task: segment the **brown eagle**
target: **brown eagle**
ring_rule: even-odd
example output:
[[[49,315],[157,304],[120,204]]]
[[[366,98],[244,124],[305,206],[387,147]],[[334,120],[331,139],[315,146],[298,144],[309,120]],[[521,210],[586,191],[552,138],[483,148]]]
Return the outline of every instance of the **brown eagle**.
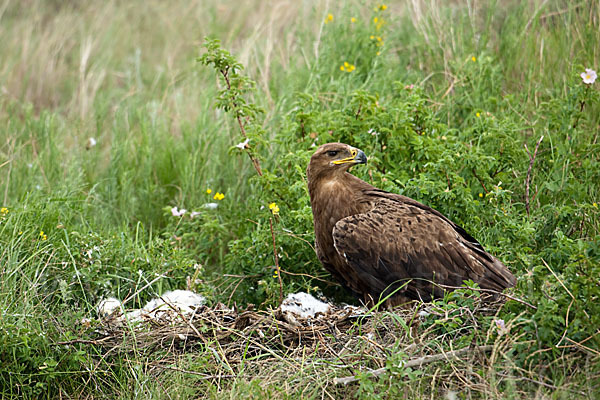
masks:
[[[444,286],[458,287],[466,280],[471,280],[479,284],[481,288],[501,291],[516,284],[516,278],[498,259],[486,252],[480,243],[459,226],[437,211],[410,198],[378,189],[349,173],[348,169],[355,164],[366,164],[367,158],[363,151],[342,143],[328,143],[319,147],[312,157],[307,169],[308,186],[314,220],[317,256],[325,268],[341,283],[367,304],[372,305],[391,294],[385,305],[396,305],[415,299],[427,301],[444,295]]]

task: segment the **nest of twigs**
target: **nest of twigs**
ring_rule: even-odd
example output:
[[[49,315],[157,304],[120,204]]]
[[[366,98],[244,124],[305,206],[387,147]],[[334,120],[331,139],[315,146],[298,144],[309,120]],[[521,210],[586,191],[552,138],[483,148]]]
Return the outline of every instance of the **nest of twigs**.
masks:
[[[199,346],[218,343],[229,363],[237,363],[243,355],[269,354],[273,356],[283,353],[288,353],[299,347],[307,347],[323,353],[327,352],[327,346],[317,346],[326,342],[332,342],[332,338],[342,339],[361,322],[370,318],[362,313],[360,309],[352,307],[330,307],[330,312],[307,318],[277,309],[266,311],[255,311],[252,305],[243,310],[229,308],[220,303],[213,306],[200,306],[190,315],[168,313],[163,317],[148,319],[143,323],[129,324],[125,321],[111,316],[103,320],[101,329],[96,330],[97,337],[95,343],[111,351],[124,352],[154,352],[160,350],[176,352],[190,351]]]
[[[346,384],[379,376],[392,386],[400,379],[410,379],[411,384],[404,389],[408,397],[416,393],[431,392],[434,397],[450,391],[467,391],[488,397],[502,397],[499,389],[504,381],[512,381],[511,386],[527,384],[535,387],[556,388],[552,382],[536,373],[536,369],[524,370],[511,361],[511,348],[517,344],[527,347],[528,339],[514,334],[522,320],[503,321],[496,316],[504,302],[481,294],[463,296],[457,301],[425,303],[417,302],[389,310],[375,310],[330,305],[327,312],[304,317],[281,307],[269,310],[256,310],[251,306],[245,309],[230,308],[220,303],[213,306],[200,306],[185,314],[175,307],[134,321],[126,319],[127,314],[113,314],[101,319],[98,324],[87,328],[86,339],[75,339],[58,345],[84,344],[96,347],[97,365],[121,365],[123,361],[143,364],[145,373],[157,376],[165,373],[192,374],[196,382],[210,382],[218,387],[244,379],[259,380],[265,384],[284,385],[287,391],[302,390],[309,384],[325,393],[345,396],[352,387]]]
[[[100,328],[95,330],[95,338],[92,342],[104,349],[105,353],[161,354],[153,359],[151,370],[158,374],[167,369],[195,373],[171,367],[182,354],[212,352],[215,366],[213,373],[197,373],[207,378],[234,377],[225,371],[240,363],[252,361],[260,366],[255,369],[260,374],[278,362],[291,366],[307,354],[328,362],[328,366],[343,369],[330,378],[333,383],[346,384],[357,380],[361,371],[376,376],[386,372],[386,362],[392,354],[400,352],[408,359],[401,367],[418,367],[438,361],[455,361],[462,365],[481,365],[485,359],[505,350],[510,346],[509,336],[482,330],[472,342],[456,350],[444,350],[442,344],[448,337],[464,334],[469,330],[479,329],[478,315],[495,313],[499,306],[477,298],[475,306],[457,307],[449,311],[428,303],[416,303],[386,311],[376,311],[352,307],[330,306],[329,312],[308,318],[295,315],[281,309],[256,311],[251,307],[241,310],[220,304],[199,307],[189,316],[177,312],[135,324],[112,317],[104,318]],[[439,334],[439,324],[458,318],[463,321],[465,332]],[[454,374],[464,374],[462,367],[458,366],[446,371],[447,379]],[[479,345],[474,343],[489,343],[492,336],[496,337],[491,344]],[[227,365],[223,369],[217,365]]]

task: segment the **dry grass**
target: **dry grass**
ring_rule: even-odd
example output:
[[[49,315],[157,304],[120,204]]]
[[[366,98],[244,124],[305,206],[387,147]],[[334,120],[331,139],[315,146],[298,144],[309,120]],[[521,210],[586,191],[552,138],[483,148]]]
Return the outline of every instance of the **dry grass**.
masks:
[[[31,103],[37,111],[58,109],[81,118],[93,117],[93,106],[99,95],[108,96],[113,107],[136,93],[162,99],[162,104],[175,114],[191,120],[200,109],[198,102],[203,97],[198,95],[205,83],[197,78],[195,60],[204,36],[217,34],[228,47],[234,49],[243,64],[254,66],[252,72],[266,94],[270,92],[268,83],[271,78],[271,64],[279,64],[285,69],[299,49],[298,36],[309,16],[318,11],[323,6],[312,7],[291,1],[281,1],[274,4],[251,1],[189,1],[167,2],[157,1],[120,3],[115,1],[103,2],[47,2],[43,0],[22,2],[6,0],[0,8],[0,34],[7,39],[0,46],[0,79],[4,97]]]

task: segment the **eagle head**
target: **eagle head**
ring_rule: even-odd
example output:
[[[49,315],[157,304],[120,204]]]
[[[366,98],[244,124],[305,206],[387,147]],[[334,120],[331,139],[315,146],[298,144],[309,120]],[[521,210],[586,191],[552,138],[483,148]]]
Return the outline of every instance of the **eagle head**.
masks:
[[[323,177],[329,175],[333,175],[347,171],[352,166],[358,164],[366,164],[367,158],[363,151],[343,143],[328,143],[319,147],[311,158],[307,172],[309,179],[319,177]]]

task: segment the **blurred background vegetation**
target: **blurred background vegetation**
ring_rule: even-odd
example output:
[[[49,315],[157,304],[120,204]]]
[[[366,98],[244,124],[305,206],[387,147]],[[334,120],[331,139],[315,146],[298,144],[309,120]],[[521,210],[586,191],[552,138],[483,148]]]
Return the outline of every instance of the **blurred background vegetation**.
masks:
[[[596,1],[412,1],[408,2],[180,1],[2,1],[0,5],[0,276],[0,378],[3,396],[129,396],[162,392],[141,369],[111,364],[92,389],[84,383],[97,372],[86,370],[94,356],[92,349],[61,349],[52,344],[82,335],[81,318],[97,318],[94,307],[100,298],[111,295],[121,298],[139,291],[132,308],[167,290],[188,287],[206,295],[210,301],[267,308],[279,302],[279,282],[273,278],[274,264],[269,219],[273,219],[285,292],[301,290],[325,294],[338,301],[351,301],[322,269],[314,255],[312,223],[304,172],[314,145],[339,140],[361,148],[371,157],[368,166],[353,172],[376,186],[416,198],[446,214],[467,229],[514,271],[520,281],[513,294],[537,306],[537,311],[509,301],[502,316],[519,326],[511,359],[517,366],[547,376],[559,386],[587,385],[589,394],[598,390],[600,309],[599,159],[600,106],[599,83],[585,85],[579,75],[586,68],[600,68],[600,3]],[[237,72],[255,83],[240,95],[252,112],[246,123],[250,150],[235,147],[244,140],[233,114],[218,106],[225,86],[218,72],[199,63],[205,36],[217,38],[243,67]],[[259,178],[246,153],[251,150],[265,171]],[[172,215],[171,207],[189,210],[182,218]],[[279,216],[270,212],[272,202],[279,206]]]

